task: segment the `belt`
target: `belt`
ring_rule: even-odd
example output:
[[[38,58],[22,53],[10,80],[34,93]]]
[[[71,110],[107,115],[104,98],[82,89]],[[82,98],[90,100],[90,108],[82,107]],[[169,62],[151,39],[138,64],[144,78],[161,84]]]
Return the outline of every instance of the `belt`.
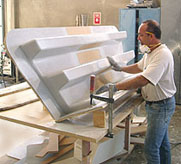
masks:
[[[146,104],[164,104],[165,103],[173,97],[169,97],[171,98],[162,99],[164,100],[154,101],[146,101]]]

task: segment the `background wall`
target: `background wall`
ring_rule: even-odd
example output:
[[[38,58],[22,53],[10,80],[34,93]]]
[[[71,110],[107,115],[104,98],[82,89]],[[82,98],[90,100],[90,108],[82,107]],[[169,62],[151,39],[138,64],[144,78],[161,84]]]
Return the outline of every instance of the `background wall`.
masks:
[[[174,70],[175,76],[175,81],[177,89],[177,91],[175,95],[176,99],[176,103],[181,105],[181,20],[181,10],[180,5],[181,1],[179,0],[169,1],[171,0],[162,0],[161,11],[161,20],[162,38],[162,42],[166,44],[169,47],[173,54],[175,63],[175,72]]]
[[[15,28],[22,27],[20,28],[31,27],[37,27],[70,26],[75,26],[76,19],[76,15],[81,14],[88,14],[89,18],[88,21],[88,25],[93,25],[93,20],[92,16],[93,12],[101,12],[102,16],[102,25],[114,25],[118,27],[118,22],[119,18],[118,16],[119,12],[119,8],[125,8],[127,4],[129,4],[130,0],[15,0],[15,9],[14,7],[15,13]]]

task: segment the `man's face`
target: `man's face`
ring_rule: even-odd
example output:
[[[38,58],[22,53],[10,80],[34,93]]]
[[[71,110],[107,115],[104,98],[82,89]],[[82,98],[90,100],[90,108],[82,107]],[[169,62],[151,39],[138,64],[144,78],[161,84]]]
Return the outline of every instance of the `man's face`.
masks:
[[[147,27],[147,24],[141,24],[138,30],[138,35],[137,39],[140,41],[141,45],[145,45],[149,46],[150,41],[149,34],[145,33],[148,31],[146,31]]]

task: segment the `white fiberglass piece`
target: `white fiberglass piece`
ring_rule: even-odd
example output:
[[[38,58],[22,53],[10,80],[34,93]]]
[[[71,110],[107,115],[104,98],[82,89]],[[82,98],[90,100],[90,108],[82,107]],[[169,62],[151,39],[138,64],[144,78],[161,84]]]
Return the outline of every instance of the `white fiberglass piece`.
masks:
[[[72,112],[89,107],[89,91],[90,75],[94,74],[98,74],[96,78],[96,89],[105,83],[121,81],[129,76],[129,74],[121,72],[117,72],[110,70],[101,74],[98,73],[111,66],[105,56],[112,56],[118,63],[125,65],[134,58],[134,52],[132,51],[124,53],[122,46],[122,40],[127,37],[125,31],[120,32],[113,26],[91,26],[87,27],[73,27],[69,28],[64,27],[58,28],[38,28],[16,29],[13,30],[8,33],[6,42],[9,53],[17,66],[19,70],[37,94],[55,120],[58,120],[60,117]]]

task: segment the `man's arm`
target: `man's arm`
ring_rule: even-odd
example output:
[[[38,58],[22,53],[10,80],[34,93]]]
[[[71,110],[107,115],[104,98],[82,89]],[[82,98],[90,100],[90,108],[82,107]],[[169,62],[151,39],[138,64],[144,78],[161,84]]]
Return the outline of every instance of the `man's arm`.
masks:
[[[116,89],[119,90],[127,90],[136,89],[144,86],[148,84],[149,83],[149,79],[148,81],[144,76],[140,75],[139,75],[135,77],[121,82],[116,84],[115,85]]]
[[[141,68],[140,70],[137,63],[134,64],[122,67],[122,71],[129,73],[135,74],[138,73],[142,72]]]

